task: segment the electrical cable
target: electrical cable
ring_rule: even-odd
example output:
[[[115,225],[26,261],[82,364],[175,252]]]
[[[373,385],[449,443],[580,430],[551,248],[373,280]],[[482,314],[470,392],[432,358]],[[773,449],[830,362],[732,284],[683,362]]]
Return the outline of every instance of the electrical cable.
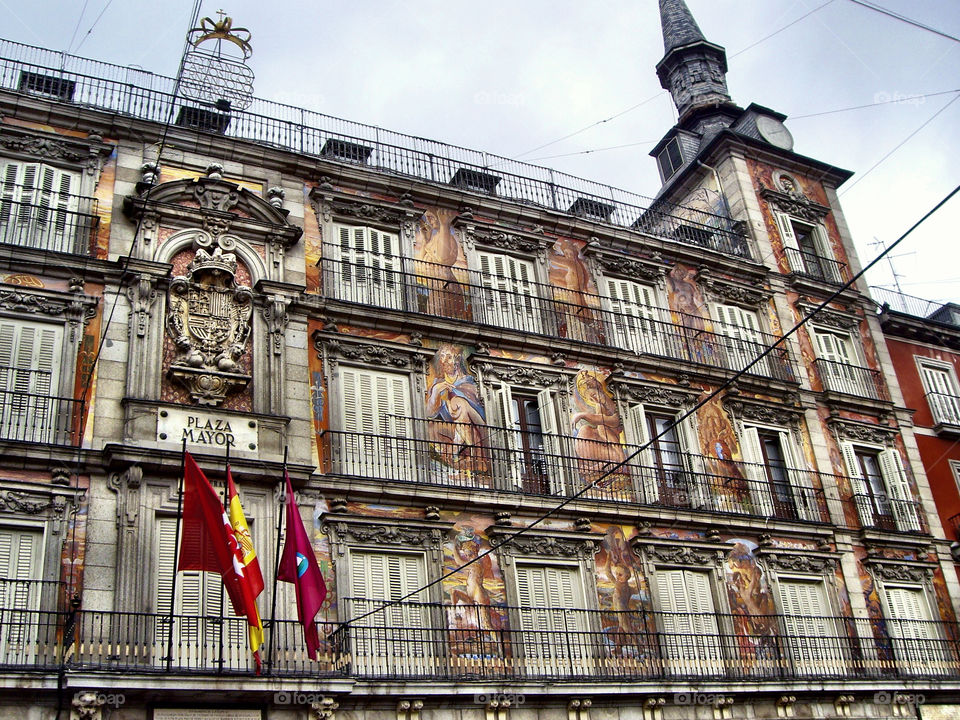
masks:
[[[960,43],[960,38],[949,34],[900,14],[878,5],[860,0],[849,0],[853,3],[913,26],[927,31],[950,40]]]
[[[79,29],[81,23],[87,7],[89,0],[84,0],[80,15],[79,16],[70,39],[67,46],[66,52],[70,53],[76,34]]]
[[[890,104],[909,104],[916,100],[956,93],[960,93],[960,87],[958,89],[898,97],[862,105],[843,108],[800,115],[793,115],[789,116],[790,121],[851,111]]]
[[[954,197],[960,190],[958,185],[898,238],[825,300],[815,307],[791,328],[744,367],[677,418],[674,424],[668,427],[639,447],[632,453],[606,470],[598,477],[573,494],[563,499],[560,503],[536,518],[529,524],[506,536],[500,541],[490,543],[490,548],[479,553],[465,563],[399,598],[383,602],[381,606],[339,623],[339,628],[345,628],[365,618],[394,606],[453,576],[525,534],[598,485],[616,471],[625,466],[653,443],[718,396],[756,364],[760,362],[795,333],[818,313],[829,305],[905,239],[918,227]]]
[[[98,15],[91,26],[86,33],[81,39],[74,51],[74,52],[78,52],[80,48],[89,36],[113,1],[114,0],[108,0],[104,7]]]

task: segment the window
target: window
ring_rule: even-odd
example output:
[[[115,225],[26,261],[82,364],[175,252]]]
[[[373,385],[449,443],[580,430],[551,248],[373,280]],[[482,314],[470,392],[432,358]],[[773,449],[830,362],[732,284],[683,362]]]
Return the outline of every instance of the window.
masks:
[[[3,439],[33,442],[57,442],[60,407],[62,401],[58,397],[60,380],[59,375],[63,327],[58,325],[0,319],[0,435]]]
[[[655,290],[651,287],[623,279],[607,278],[606,283],[606,295],[608,307],[611,313],[610,330],[612,343],[619,347],[629,349],[639,354],[665,355],[660,314],[655,302]]]
[[[254,662],[249,648],[247,619],[234,614],[232,604],[224,589],[221,576],[216,572],[182,571],[177,574],[174,602],[173,640],[171,648],[174,667],[197,669],[218,668],[222,657],[224,669],[250,669]],[[156,665],[168,655],[170,598],[178,551],[176,543],[177,533],[177,519],[173,517],[159,517],[156,521],[156,581],[155,606],[156,615],[153,658]]]
[[[19,90],[61,101],[68,102],[73,99],[76,81],[21,69],[19,84]]]
[[[845,669],[842,662],[843,640],[837,636],[838,631],[834,624],[830,605],[827,600],[823,581],[819,579],[813,580],[780,579],[778,583],[784,624],[785,642],[797,675],[845,675]]]
[[[661,176],[663,182],[665,182],[675,174],[683,166],[683,160],[678,137],[674,137],[669,140],[665,146],[657,156],[657,160]]]
[[[843,456],[852,485],[856,507],[863,527],[912,532],[922,532],[917,504],[913,498],[900,455],[895,449],[876,449],[842,442]]]
[[[431,676],[435,671],[430,662],[435,653],[432,643],[442,641],[443,636],[431,637],[428,606],[420,595],[377,611],[385,602],[398,599],[423,587],[426,583],[424,555],[420,553],[381,553],[351,548],[349,555],[350,569],[350,597],[346,598],[346,617],[358,619],[351,623],[355,669],[360,674],[374,674]]]
[[[645,408],[641,403],[628,408],[629,425],[636,444],[643,446],[649,444],[639,455],[639,466],[636,470],[640,477],[640,491],[641,501],[648,504],[661,503],[668,506],[702,508],[710,505],[710,496],[697,447],[696,432],[690,419],[679,423],[674,412]]]
[[[922,587],[910,586],[893,586],[885,583],[883,588],[888,620],[888,629],[893,645],[894,655],[899,667],[906,673],[929,674],[932,666],[939,666],[940,672],[946,672],[948,667],[947,662],[953,663],[953,656],[946,648],[939,634],[936,624],[931,620],[930,607]]]
[[[567,676],[591,655],[591,634],[587,631],[583,600],[583,589],[578,567],[533,564],[517,561],[515,569],[519,615],[525,666],[529,675]]]
[[[43,533],[40,529],[0,527],[0,611],[4,618],[0,631],[0,662],[10,665],[28,664],[37,651],[36,645],[37,633],[47,621],[37,615],[40,605],[42,566]]]
[[[789,431],[775,428],[745,427],[741,437],[741,452],[750,484],[750,493],[754,514],[785,519],[820,520],[820,508],[807,471],[800,469],[794,441]]]
[[[844,282],[839,270],[839,264],[833,260],[824,228],[820,225],[814,225],[794,219],[784,213],[776,213],[775,217],[783,242],[785,252],[792,272],[819,280],[836,284]]]
[[[655,577],[661,629],[662,654],[667,674],[683,676],[698,675],[717,675],[723,673],[723,654],[719,628],[711,589],[710,574],[704,571],[682,569],[656,570]]]
[[[505,430],[493,435],[503,435],[499,444],[503,449],[498,452],[501,476],[508,478],[515,489],[534,494],[565,494],[566,474],[566,454],[562,452],[556,393],[551,390],[530,391],[503,384],[493,394],[493,402],[488,404],[495,425]]]
[[[756,312],[731,305],[717,305],[715,309],[718,323],[718,332],[731,339],[721,351],[721,360],[727,369],[741,370],[767,349],[762,337]],[[749,370],[750,374],[769,375],[769,359],[764,358]]]
[[[488,324],[540,334],[544,327],[541,305],[537,296],[534,264],[530,261],[498,253],[478,252],[480,272],[482,321]]]
[[[403,290],[402,267],[398,235],[367,227],[336,225],[334,231],[337,237],[337,243],[332,249],[334,256],[334,283],[333,292],[338,299],[370,305],[400,309],[403,305]]]
[[[960,392],[958,392],[955,377],[950,367],[918,359],[918,365],[922,382],[926,392],[926,396],[935,425],[943,425],[960,426]]]
[[[43,164],[0,161],[0,242],[28,247],[71,253],[77,251],[78,232],[84,226],[79,222],[80,198],[75,194],[79,184],[79,174]]]
[[[339,445],[341,472],[350,475],[412,481],[414,474],[414,456],[415,442],[412,432],[410,386],[409,376],[405,374],[341,366],[339,367],[341,398]]]

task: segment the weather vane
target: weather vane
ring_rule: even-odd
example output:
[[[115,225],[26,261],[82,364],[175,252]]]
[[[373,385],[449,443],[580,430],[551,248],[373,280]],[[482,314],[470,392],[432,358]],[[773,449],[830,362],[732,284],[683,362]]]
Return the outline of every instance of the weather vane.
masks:
[[[216,12],[218,20],[206,17],[201,20],[199,25],[188,32],[189,47],[185,55],[181,80],[181,91],[185,97],[215,106],[218,111],[225,112],[235,108],[245,109],[252,103],[254,74],[246,63],[252,54],[251,33],[247,28],[233,26],[233,20],[221,9]]]

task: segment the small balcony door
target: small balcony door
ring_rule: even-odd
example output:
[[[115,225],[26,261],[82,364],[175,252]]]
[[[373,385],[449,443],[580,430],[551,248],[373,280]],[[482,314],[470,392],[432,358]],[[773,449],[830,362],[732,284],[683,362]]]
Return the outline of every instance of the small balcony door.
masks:
[[[60,252],[73,253],[77,251],[75,245],[79,204],[76,188],[80,182],[76,174],[47,165],[34,163],[5,162],[0,164],[0,242]]]
[[[783,579],[778,583],[784,620],[784,642],[795,673],[801,676],[843,676],[847,674],[849,657],[847,638],[838,636],[838,630],[834,622],[821,580],[791,580]]]
[[[659,313],[655,305],[654,288],[627,280],[608,278],[606,282],[607,294],[605,300],[609,310],[610,337],[616,346],[634,351],[638,354],[663,356],[665,352]]]
[[[679,569],[657,570],[655,577],[660,612],[658,616],[661,624],[661,652],[664,664],[664,672],[669,676],[717,676],[725,674],[724,656],[712,592],[709,573],[705,571]]]
[[[541,300],[537,295],[534,264],[530,261],[499,253],[479,252],[478,257],[480,268],[481,296],[480,309],[483,322],[496,326],[535,333],[542,333],[544,329]]]
[[[738,371],[743,369],[767,349],[759,329],[759,323],[756,312],[731,305],[717,305],[716,310],[718,325],[718,332],[729,339],[721,353],[727,369]],[[750,368],[749,373],[757,375],[770,375],[769,358],[764,358]]]
[[[1,320],[0,325],[0,439],[45,443],[56,441],[60,410],[58,398],[60,365],[63,327],[59,325],[21,321]]]
[[[336,225],[337,244],[333,246],[335,271],[333,292],[338,299],[381,307],[400,309],[403,305],[402,258],[399,251],[399,236],[369,227]]]
[[[949,646],[940,636],[937,625],[932,621],[928,602],[921,587],[901,587],[885,585],[884,592],[888,617],[888,628],[898,669],[908,674],[927,675],[940,675],[955,672],[956,660]]]
[[[40,644],[56,642],[56,615],[39,614],[41,596],[41,578],[43,534],[40,529],[12,527],[0,527],[0,661],[5,665],[29,665],[45,654]]]

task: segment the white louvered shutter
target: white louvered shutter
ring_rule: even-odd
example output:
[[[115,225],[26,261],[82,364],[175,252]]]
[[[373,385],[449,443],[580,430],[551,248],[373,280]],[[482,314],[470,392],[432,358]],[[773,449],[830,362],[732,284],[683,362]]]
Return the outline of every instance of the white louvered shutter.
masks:
[[[344,300],[382,307],[402,308],[402,262],[399,253],[399,236],[373,228],[358,226],[336,225],[335,230],[338,241],[334,249],[334,263],[337,270],[335,291],[337,297]]]
[[[741,452],[745,465],[746,473],[750,482],[750,496],[753,502],[756,513],[765,517],[772,517],[775,513],[769,480],[757,428],[753,427],[745,427],[741,437]]]
[[[629,405],[627,415],[628,425],[631,431],[632,441],[638,446],[642,448],[636,458],[631,464],[632,471],[639,480],[642,504],[655,504],[659,502],[659,492],[658,473],[655,467],[653,453],[649,445],[649,437],[645,410],[642,404]],[[628,454],[634,450],[628,449]]]
[[[537,396],[537,402],[539,413],[545,453],[546,468],[553,494],[564,495],[568,476],[567,463],[568,459],[563,451],[563,437],[560,430],[559,413],[556,394],[549,390],[541,390]]]
[[[935,624],[931,620],[928,602],[921,588],[884,586],[884,593],[890,618],[889,626],[900,668],[909,674],[926,674],[932,669],[935,674],[943,673],[953,661],[953,655],[941,640]]]
[[[0,164],[0,179],[4,185],[0,197],[0,242],[10,243],[63,252],[74,252],[73,239],[76,224],[71,214],[78,209],[76,191],[79,181],[78,174],[47,165],[34,163],[8,162]]]
[[[859,376],[848,337],[825,331],[816,330],[814,334],[816,338],[818,354],[823,360],[828,361],[824,369],[824,381],[826,389],[856,395],[868,395],[872,394],[864,384],[864,380]]]
[[[654,288],[627,280],[607,278],[606,283],[607,294],[606,300],[611,312],[611,323],[614,342],[617,346],[632,350],[639,354],[664,355],[659,333],[661,329],[658,325],[659,316],[655,304]]]
[[[901,458],[900,453],[893,449],[888,449],[881,452],[879,456],[879,462],[885,485],[890,496],[890,500],[897,529],[906,532],[921,532],[921,526],[917,506],[914,500]]]
[[[853,445],[849,443],[841,443],[841,450],[853,491],[856,508],[863,527],[873,527],[875,523],[874,511],[869,495],[867,480],[864,476]]]
[[[821,517],[821,510],[818,500],[818,496],[813,484],[811,475],[805,467],[805,463],[800,459],[801,455],[795,444],[793,435],[787,431],[779,431],[780,444],[786,466],[786,470],[797,509],[801,519],[809,521],[819,521]]]
[[[505,382],[493,391],[491,401],[487,405],[491,413],[492,424],[498,429],[493,431],[495,466],[498,477],[506,479],[511,487],[518,489],[522,488],[524,467],[522,439],[514,424],[512,391]]]
[[[544,331],[540,305],[535,286],[535,269],[532,262],[497,253],[479,252],[480,279],[483,290],[483,309],[485,322],[498,326],[538,333]]]
[[[776,221],[790,269],[794,272],[801,273],[806,273],[806,266],[795,235],[790,217],[782,213],[775,213],[775,217]]]
[[[707,473],[703,460],[694,413],[677,422],[676,432],[682,447],[682,454],[689,476],[690,505],[695,508],[712,508],[715,496],[711,487],[711,476]]]
[[[949,370],[920,363],[919,367],[922,380],[927,392],[927,399],[935,422],[954,425],[960,425],[960,400],[953,379]]]
[[[341,456],[343,465],[351,474],[389,479],[412,480],[414,471],[414,443],[411,432],[411,401],[408,375],[341,366],[340,371],[342,397],[341,422]]]
[[[716,673],[722,663],[719,629],[715,612],[708,573],[681,569],[656,570],[655,578],[657,587],[661,622],[663,629],[663,652],[669,674],[683,675]]]
[[[63,331],[62,326],[22,321],[0,320],[0,407],[0,438],[49,443],[53,440],[58,411],[59,370]]]
[[[730,338],[725,355],[728,369],[735,370],[742,370],[766,349],[759,330],[759,323],[755,312],[731,305],[716,305],[716,311],[720,333]],[[769,365],[766,357],[747,371],[752,374],[769,375]]]
[[[569,670],[576,662],[588,654],[587,635],[582,630],[578,611],[582,609],[579,571],[573,567],[558,567],[518,563],[515,567],[521,630],[523,634],[523,647],[527,671],[532,675],[554,675]]]
[[[842,658],[830,651],[836,644],[837,630],[832,621],[822,581],[782,580],[778,583],[784,615],[785,634],[791,657],[799,674],[810,675],[824,674],[825,670],[832,674],[842,671]]]
[[[40,605],[41,587],[37,581],[42,580],[42,562],[43,532],[38,529],[14,528],[1,527],[0,532],[0,610],[5,618],[0,630],[0,660],[12,665],[30,661],[37,651],[35,644],[42,624],[37,614]]]

